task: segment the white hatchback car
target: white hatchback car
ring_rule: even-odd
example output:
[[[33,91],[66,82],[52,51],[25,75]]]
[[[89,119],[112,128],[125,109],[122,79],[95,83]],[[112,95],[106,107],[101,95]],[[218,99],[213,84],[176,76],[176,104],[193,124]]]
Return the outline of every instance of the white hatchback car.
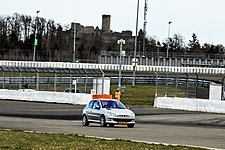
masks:
[[[82,118],[82,125],[84,126],[88,126],[90,122],[91,123],[100,123],[101,126],[106,126],[109,124],[110,127],[114,127],[114,125],[119,124],[123,125],[127,125],[128,128],[133,128],[135,124],[135,116],[134,112],[130,110],[123,104],[120,101],[112,99],[93,99],[95,100],[91,100],[87,106],[83,109]]]

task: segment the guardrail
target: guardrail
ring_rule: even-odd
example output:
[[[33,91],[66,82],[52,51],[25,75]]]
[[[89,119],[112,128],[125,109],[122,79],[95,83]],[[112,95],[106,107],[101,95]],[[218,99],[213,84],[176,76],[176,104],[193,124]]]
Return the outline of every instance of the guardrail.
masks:
[[[119,64],[99,64],[83,63],[79,63],[59,62],[40,62],[20,61],[0,61],[0,66],[12,66],[31,67],[47,67],[66,68],[98,68],[104,70],[119,70]],[[161,66],[143,66],[139,65],[136,67],[136,71],[145,71],[162,72],[166,72],[185,73],[194,73],[213,74],[225,74],[225,68],[213,68],[193,67],[181,67]],[[132,71],[133,70],[133,66],[131,65],[122,65],[122,70]]]

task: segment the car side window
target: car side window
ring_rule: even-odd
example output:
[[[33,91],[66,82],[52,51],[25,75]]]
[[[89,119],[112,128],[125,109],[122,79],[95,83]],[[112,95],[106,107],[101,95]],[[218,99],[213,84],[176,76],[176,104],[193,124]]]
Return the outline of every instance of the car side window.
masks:
[[[93,105],[93,108],[98,107],[100,108],[100,103],[97,101],[95,101]]]
[[[89,103],[88,107],[91,108],[92,108],[93,104],[94,101],[93,101],[89,102]]]

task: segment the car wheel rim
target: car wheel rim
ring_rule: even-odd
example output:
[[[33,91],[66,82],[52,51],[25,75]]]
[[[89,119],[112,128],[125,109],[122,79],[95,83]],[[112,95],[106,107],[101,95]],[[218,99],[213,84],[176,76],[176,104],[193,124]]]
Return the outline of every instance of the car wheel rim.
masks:
[[[102,117],[101,120],[101,126],[105,125],[104,124],[104,117]]]
[[[86,118],[87,117],[83,116],[83,123],[85,126],[86,122]]]

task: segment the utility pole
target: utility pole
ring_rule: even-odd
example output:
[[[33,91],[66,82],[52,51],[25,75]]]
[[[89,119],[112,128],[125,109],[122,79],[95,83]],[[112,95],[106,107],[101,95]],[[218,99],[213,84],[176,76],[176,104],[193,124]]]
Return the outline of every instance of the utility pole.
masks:
[[[145,56],[145,51],[146,53],[145,46],[145,42],[146,32],[147,18],[148,2],[148,0],[145,0],[144,11],[144,19],[143,32],[144,36],[143,34],[143,56]]]
[[[36,19],[35,32],[34,46],[34,52],[33,57],[33,61],[35,61],[36,45],[37,46],[38,45],[37,32],[37,26],[38,18],[38,14],[40,11],[35,12],[37,13]]]
[[[137,40],[138,28],[138,22],[139,8],[139,0],[137,2],[137,11],[136,26],[136,31],[135,40],[134,55],[134,59],[133,72],[132,87],[136,86],[135,85],[135,74],[137,62],[136,59],[137,44]]]

